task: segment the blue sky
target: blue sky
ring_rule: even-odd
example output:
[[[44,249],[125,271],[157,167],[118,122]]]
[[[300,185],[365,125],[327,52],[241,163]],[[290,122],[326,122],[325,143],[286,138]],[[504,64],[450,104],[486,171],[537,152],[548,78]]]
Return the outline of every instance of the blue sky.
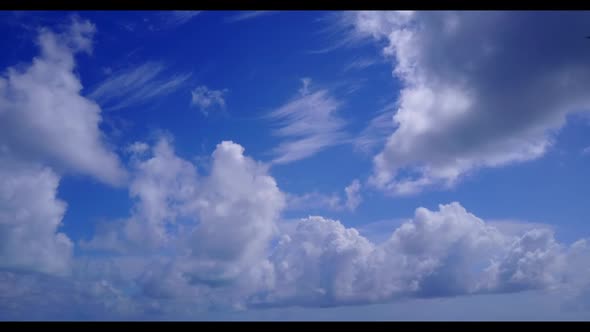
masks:
[[[214,11],[60,12],[1,12],[0,98],[0,290],[0,319],[60,319],[369,320],[588,319],[588,307],[590,183],[589,93],[590,69],[590,20],[585,12],[282,12]]]

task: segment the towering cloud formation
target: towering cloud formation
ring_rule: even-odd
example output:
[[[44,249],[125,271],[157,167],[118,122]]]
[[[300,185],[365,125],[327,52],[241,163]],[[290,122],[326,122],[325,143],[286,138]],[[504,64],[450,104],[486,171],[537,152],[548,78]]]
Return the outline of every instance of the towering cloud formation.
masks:
[[[122,221],[101,225],[92,241],[82,243],[84,248],[116,251],[125,254],[150,252],[155,257],[168,252],[175,252],[171,259],[164,259],[165,263],[157,269],[148,271],[142,280],[143,285],[150,294],[188,294],[182,289],[191,285],[213,285],[233,283],[237,277],[264,263],[272,237],[276,232],[276,222],[285,204],[285,197],[279,190],[274,179],[268,175],[265,166],[244,155],[244,149],[239,145],[229,141],[220,143],[212,155],[212,165],[210,175],[199,177],[193,164],[177,156],[172,148],[170,139],[163,137],[150,149],[150,155],[144,156],[139,152],[133,156],[134,176],[130,188],[130,195],[137,199],[130,218]],[[144,145],[137,143],[134,147]]]

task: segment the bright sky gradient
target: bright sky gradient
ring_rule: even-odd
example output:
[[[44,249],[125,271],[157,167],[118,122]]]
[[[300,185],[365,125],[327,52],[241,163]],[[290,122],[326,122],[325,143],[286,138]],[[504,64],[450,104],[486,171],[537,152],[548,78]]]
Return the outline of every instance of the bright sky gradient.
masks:
[[[169,320],[566,320],[590,319],[590,132],[590,12],[282,12],[264,11],[90,12],[0,12],[0,205],[0,319],[5,320]]]

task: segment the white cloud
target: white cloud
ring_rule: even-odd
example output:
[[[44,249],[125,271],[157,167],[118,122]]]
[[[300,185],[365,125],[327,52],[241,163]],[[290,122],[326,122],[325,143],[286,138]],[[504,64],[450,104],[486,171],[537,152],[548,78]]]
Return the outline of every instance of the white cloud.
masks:
[[[106,109],[111,110],[115,110],[137,105],[142,105],[159,97],[165,96],[172,93],[182,87],[185,82],[190,78],[191,73],[173,75],[169,77],[164,74],[165,67],[162,63],[146,62],[136,67],[120,71],[113,73],[92,90],[88,97],[98,101]]]
[[[109,184],[119,184],[123,182],[126,175],[116,155],[105,145],[103,135],[98,127],[101,122],[100,106],[80,95],[82,86],[75,72],[75,62],[74,55],[79,52],[92,52],[92,37],[96,28],[89,22],[75,19],[67,30],[59,34],[46,29],[41,29],[38,38],[41,54],[33,59],[30,65],[9,68],[0,80],[0,146],[16,157],[25,160],[49,162],[53,167],[91,175]]]
[[[0,244],[0,269],[27,271],[37,271],[52,274],[64,275],[69,272],[72,255],[73,244],[65,234],[57,231],[61,224],[66,208],[66,204],[57,198],[57,189],[60,179],[51,169],[37,165],[15,161],[0,153]]]
[[[220,267],[214,266],[218,264],[230,275],[224,277],[235,278],[240,271],[265,258],[271,238],[276,230],[276,222],[284,205],[284,197],[273,178],[267,174],[266,167],[244,155],[244,150],[240,145],[226,141],[218,145],[214,153],[211,173],[204,181],[201,195],[197,207],[200,223],[190,238],[192,256],[199,259],[199,269],[208,274]]]
[[[279,127],[272,132],[276,136],[286,139],[275,148],[274,152],[277,156],[272,163],[281,164],[288,163],[309,157],[329,147],[343,143],[346,136],[344,129],[346,123],[336,114],[341,103],[335,99],[325,90],[309,92],[310,79],[304,79],[300,95],[286,104],[271,112],[267,117]]]
[[[481,167],[495,167],[535,159],[543,155],[552,144],[554,132],[564,126],[566,114],[590,109],[590,98],[583,87],[589,86],[590,66],[587,61],[590,51],[583,39],[584,32],[579,29],[588,21],[588,13],[470,12],[357,12],[345,14],[356,36],[369,36],[388,45],[382,50],[385,56],[394,60],[394,73],[403,85],[396,113],[393,118],[396,128],[382,151],[374,158],[374,173],[370,182],[380,188],[394,194],[410,194],[432,186],[452,186],[465,175]]]
[[[285,204],[283,195],[279,190],[274,179],[268,175],[266,167],[244,155],[244,150],[240,145],[227,141],[220,143],[212,155],[212,164],[209,176],[199,177],[193,164],[175,155],[169,139],[162,137],[151,150],[151,155],[135,155],[133,163],[133,178],[130,188],[130,194],[136,201],[130,218],[101,225],[92,240],[80,243],[83,248],[118,251],[125,254],[147,252],[154,253],[172,251],[176,253],[167,272],[163,271],[153,273],[170,273],[166,278],[181,274],[187,284],[232,282],[240,273],[244,273],[264,262],[271,238],[276,231],[276,221]],[[150,288],[157,287],[150,282]]]
[[[177,217],[187,213],[186,208],[187,201],[196,194],[197,182],[197,171],[191,163],[181,158],[177,157],[168,138],[162,137],[151,150],[151,155],[146,156],[146,151],[142,149],[148,145],[140,141],[131,146],[139,147],[131,159],[133,175],[129,188],[130,196],[136,200],[130,219],[104,224],[96,230],[94,238],[88,242],[80,242],[83,247],[93,249],[104,249],[120,251],[138,251],[155,250],[169,243],[170,237],[166,229],[167,225],[174,224]]]
[[[299,304],[313,306],[329,305],[335,302],[345,303],[354,301],[359,295],[358,290],[366,260],[374,249],[372,244],[365,239],[354,229],[346,229],[337,221],[315,216],[300,220],[294,233],[283,235],[273,252],[270,259],[274,266],[276,279],[274,288],[263,297],[257,300],[261,303],[290,304]]]
[[[350,210],[353,211],[361,204],[362,200],[362,198],[360,194],[361,185],[358,179],[354,179],[351,184],[345,188],[346,200],[345,206]]]
[[[580,273],[587,274],[587,270],[579,271],[572,262],[588,262],[590,255],[584,239],[568,247],[555,241],[551,231],[546,229],[534,229],[518,236],[502,233],[467,211],[458,202],[440,206],[438,212],[418,207],[413,219],[401,224],[385,242],[374,244],[367,240],[353,228],[345,228],[340,222],[319,217],[311,217],[303,219],[287,233],[283,235],[270,257],[274,270],[275,280],[273,288],[253,299],[253,305],[264,306],[302,305],[307,306],[330,306],[388,301],[408,297],[439,297],[482,293],[513,292],[535,289],[564,289],[569,286],[583,284]]]
[[[191,100],[191,104],[199,108],[204,115],[208,115],[210,109],[221,108],[219,109],[224,109],[226,104],[224,97],[227,92],[227,89],[221,90],[212,90],[205,86],[197,86],[191,93],[192,97]]]

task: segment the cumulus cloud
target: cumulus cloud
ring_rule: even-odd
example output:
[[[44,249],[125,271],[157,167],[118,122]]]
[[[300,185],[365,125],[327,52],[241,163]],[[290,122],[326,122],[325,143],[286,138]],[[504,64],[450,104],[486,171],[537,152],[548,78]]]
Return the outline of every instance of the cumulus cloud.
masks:
[[[57,198],[57,189],[60,179],[51,169],[38,165],[15,161],[0,153],[0,243],[0,269],[31,271],[37,271],[52,274],[63,275],[69,272],[72,255],[73,244],[66,235],[58,231],[66,209],[66,204]]]
[[[178,216],[186,213],[185,201],[194,194],[197,184],[197,175],[196,170],[190,162],[176,156],[169,138],[163,137],[152,147],[148,147],[147,143],[137,142],[130,146],[135,150],[131,160],[131,165],[133,177],[129,187],[129,194],[136,201],[129,219],[101,225],[96,231],[94,239],[87,243],[81,242],[84,247],[91,248],[127,251],[156,249],[165,245],[169,240],[169,235],[166,230],[167,224],[173,224]]]
[[[133,163],[134,176],[130,186],[130,194],[136,201],[130,218],[101,225],[93,239],[81,243],[84,248],[117,251],[121,253],[148,252],[155,254],[170,251],[176,252],[168,278],[180,272],[186,283],[224,283],[236,278],[239,274],[264,260],[272,237],[276,232],[276,221],[285,204],[283,195],[278,188],[274,179],[268,175],[266,167],[244,155],[244,149],[239,145],[229,141],[221,142],[213,153],[210,174],[200,177],[194,165],[176,155],[168,138],[162,137],[150,150],[148,155],[135,155]]]
[[[289,102],[268,114],[268,118],[279,127],[273,130],[273,135],[286,139],[273,150],[276,156],[272,163],[285,164],[309,157],[329,147],[342,143],[346,137],[344,130],[346,124],[344,120],[339,117],[337,112],[340,106],[340,102],[333,98],[327,90],[309,91],[310,79],[303,79],[300,94]]]
[[[458,202],[440,206],[438,212],[418,207],[414,218],[400,225],[387,240],[378,244],[369,241],[352,228],[346,228],[340,222],[316,216],[302,219],[292,231],[283,235],[270,257],[274,267],[275,280],[274,288],[254,299],[253,305],[267,306],[286,305],[329,306],[380,302],[410,297],[437,297],[484,293],[513,292],[525,290],[564,287],[569,276],[577,274],[571,264],[574,259],[585,261],[590,257],[584,241],[579,241],[569,247],[556,242],[551,231],[546,229],[535,229],[518,236],[504,234],[467,211]]]
[[[117,157],[105,144],[103,135],[99,128],[101,122],[100,107],[92,101],[80,95],[82,86],[75,72],[75,53],[92,52],[92,37],[96,30],[91,22],[74,19],[69,27],[60,34],[47,29],[40,29],[38,42],[41,52],[29,65],[10,67],[0,78],[0,146],[17,158],[34,162],[49,162],[53,167],[91,175],[106,183],[121,184],[126,175]]]
[[[198,107],[204,115],[208,115],[209,111],[216,108],[223,109],[225,108],[225,101],[224,97],[227,92],[227,89],[221,90],[212,90],[205,86],[202,85],[195,88],[191,93],[192,97],[191,101],[191,105]]]
[[[432,186],[453,186],[462,176],[482,167],[495,167],[540,158],[550,147],[554,139],[553,133],[564,125],[567,114],[590,109],[590,99],[584,88],[589,85],[590,67],[587,61],[590,51],[583,37],[588,28],[588,13],[561,12],[557,13],[505,12],[358,12],[344,14],[355,35],[368,37],[385,44],[383,54],[394,61],[394,74],[403,85],[393,120],[395,128],[384,148],[374,159],[374,173],[369,182],[392,194],[410,194]]]
[[[160,255],[149,264],[144,264],[135,280],[144,297],[156,303],[174,302],[207,309],[218,306],[234,308],[292,306],[322,307],[385,302],[414,297],[422,298],[553,289],[585,289],[588,270],[575,267],[590,261],[590,253],[585,239],[568,246],[556,241],[551,230],[544,228],[530,229],[521,234],[505,233],[469,212],[457,202],[441,206],[434,211],[418,207],[413,218],[401,223],[384,242],[372,242],[353,228],[348,228],[336,220],[315,216],[301,219],[292,227],[281,228],[281,234],[274,230],[278,211],[271,207],[280,203],[265,204],[262,197],[278,199],[276,188],[267,177],[268,191],[261,189],[252,201],[253,206],[239,204],[220,188],[233,188],[218,185],[219,178],[212,174],[203,186],[205,193],[202,200],[190,201],[197,204],[196,211],[205,227],[195,224],[178,233],[176,250],[173,256]],[[232,169],[245,160],[239,146],[225,141],[215,152],[218,162],[230,158],[233,162],[223,161]],[[232,232],[234,228],[243,226],[253,232]],[[211,197],[225,197],[221,200],[207,201]],[[252,182],[251,173],[245,172],[247,178]],[[243,196],[238,192],[235,197]]]
[[[138,66],[118,71],[112,74],[99,84],[90,92],[89,97],[99,102],[106,110],[117,110],[132,106],[143,105],[157,98],[168,95],[178,90],[192,75],[188,73],[169,75],[165,73],[166,66],[164,64],[155,62],[147,62]]]

